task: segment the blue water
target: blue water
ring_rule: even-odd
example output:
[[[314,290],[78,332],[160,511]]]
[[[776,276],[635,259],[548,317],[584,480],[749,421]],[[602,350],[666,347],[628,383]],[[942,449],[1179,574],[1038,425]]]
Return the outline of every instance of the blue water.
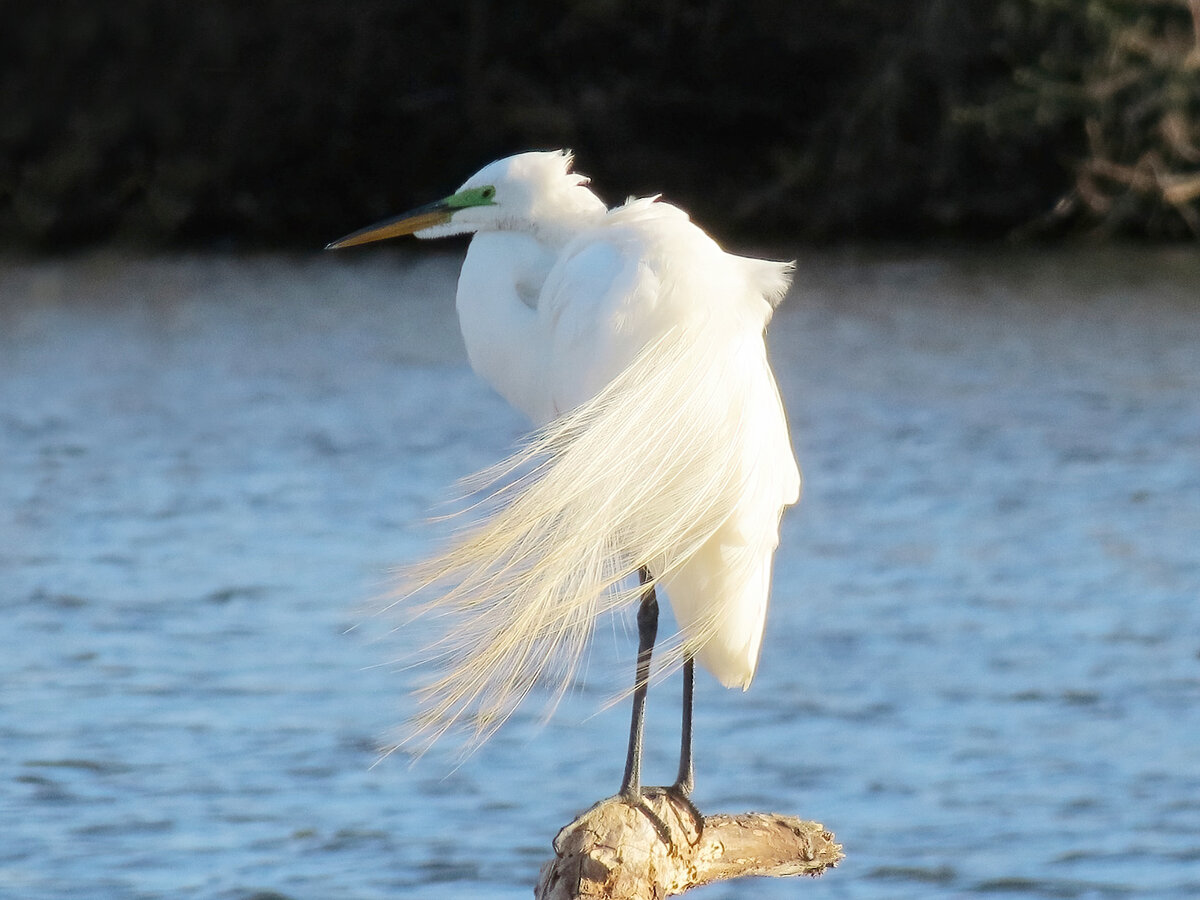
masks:
[[[448,746],[415,761],[377,751],[404,714],[410,673],[386,665],[413,635],[391,634],[361,609],[386,586],[388,568],[429,546],[427,519],[455,479],[499,458],[521,433],[522,422],[467,370],[451,313],[456,256],[395,253],[305,257],[133,259],[105,254],[58,261],[0,261],[0,898],[527,898],[556,829],[619,783],[628,710],[604,704],[623,685],[633,640],[628,622],[600,628],[587,678],[546,726],[536,702],[466,761]],[[697,891],[697,898],[1198,897],[1200,881],[1200,262],[1183,252],[1084,251],[1039,255],[817,255],[802,260],[797,285],[770,336],[806,479],[805,499],[786,519],[760,676],[745,695],[698,682],[696,801],[707,812],[767,809],[822,820],[846,846],[846,862],[819,880],[736,882]],[[677,682],[653,690],[646,777],[662,782],[675,773]]]

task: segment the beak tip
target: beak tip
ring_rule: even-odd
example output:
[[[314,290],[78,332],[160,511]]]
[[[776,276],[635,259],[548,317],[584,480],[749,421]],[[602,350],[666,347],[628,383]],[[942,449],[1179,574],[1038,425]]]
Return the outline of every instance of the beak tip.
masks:
[[[414,234],[422,230],[449,222],[452,211],[447,208],[445,201],[439,201],[351,233],[325,245],[325,250],[336,250],[404,235]]]

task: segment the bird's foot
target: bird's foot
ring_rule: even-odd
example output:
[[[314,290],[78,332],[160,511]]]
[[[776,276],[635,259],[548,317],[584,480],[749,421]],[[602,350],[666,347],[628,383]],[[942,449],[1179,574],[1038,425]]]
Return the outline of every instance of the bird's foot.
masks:
[[[656,831],[663,844],[669,847],[673,845],[669,827],[647,801],[645,793],[640,790],[623,791],[620,796],[623,801],[635,809],[639,810],[646,816]]]
[[[622,801],[644,814],[653,826],[663,844],[668,847],[675,847],[672,829],[647,798],[665,797],[671,805],[676,811],[681,807],[685,809],[693,824],[697,841],[704,829],[704,817],[690,799],[690,792],[685,785],[676,784],[668,787],[655,787],[623,792],[619,796]],[[690,843],[695,842],[688,836],[687,826],[677,827],[675,831]]]
[[[674,799],[680,805],[686,807],[692,818],[698,837],[703,834],[704,826],[704,817],[690,798],[692,785],[678,782],[664,789],[665,793]]]

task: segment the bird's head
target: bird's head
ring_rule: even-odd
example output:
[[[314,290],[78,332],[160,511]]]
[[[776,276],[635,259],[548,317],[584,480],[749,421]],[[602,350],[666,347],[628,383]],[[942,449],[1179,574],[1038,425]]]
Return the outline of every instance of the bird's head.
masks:
[[[603,215],[606,206],[587,188],[588,178],[571,172],[571,155],[568,151],[525,152],[490,163],[470,178],[452,195],[355,232],[329,244],[326,249],[337,249],[409,234],[424,239],[493,230],[515,230],[533,233],[553,241],[557,234],[588,219]]]

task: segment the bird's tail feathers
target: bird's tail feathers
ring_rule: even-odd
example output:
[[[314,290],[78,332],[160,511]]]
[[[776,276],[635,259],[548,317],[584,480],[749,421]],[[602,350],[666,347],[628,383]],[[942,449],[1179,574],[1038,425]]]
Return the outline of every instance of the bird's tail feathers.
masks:
[[[739,257],[743,265],[746,276],[756,291],[762,295],[772,309],[777,308],[782,302],[790,287],[795,269],[795,261],[780,262],[749,257]]]
[[[598,395],[539,430],[515,455],[469,480],[468,485],[484,497],[471,505],[467,524],[440,553],[402,573],[392,606],[400,605],[405,619],[437,617],[442,635],[426,648],[423,660],[434,662],[438,673],[417,691],[419,711],[400,743],[419,752],[450,731],[464,731],[468,748],[487,740],[536,684],[555,686],[551,710],[575,678],[595,617],[637,601],[644,589],[629,577],[645,567],[657,583],[687,561],[727,520],[750,476],[740,453],[741,407],[717,399],[737,396],[728,383],[740,376],[732,363],[722,367],[720,349],[678,329],[652,343]],[[674,644],[676,659],[704,641],[707,629],[721,626],[715,619]]]

